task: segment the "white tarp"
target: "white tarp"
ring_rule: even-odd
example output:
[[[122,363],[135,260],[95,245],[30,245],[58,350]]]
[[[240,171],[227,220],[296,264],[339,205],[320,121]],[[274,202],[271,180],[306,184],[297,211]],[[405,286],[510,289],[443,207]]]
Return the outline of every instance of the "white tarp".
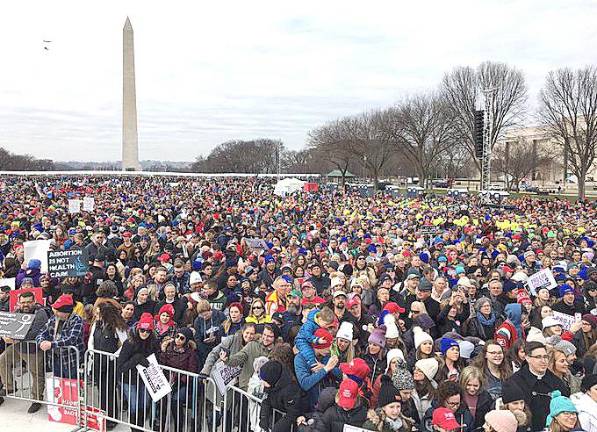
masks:
[[[286,178],[281,180],[275,185],[274,190],[274,194],[278,196],[285,196],[294,192],[302,190],[304,185],[306,182],[300,180],[295,178]]]

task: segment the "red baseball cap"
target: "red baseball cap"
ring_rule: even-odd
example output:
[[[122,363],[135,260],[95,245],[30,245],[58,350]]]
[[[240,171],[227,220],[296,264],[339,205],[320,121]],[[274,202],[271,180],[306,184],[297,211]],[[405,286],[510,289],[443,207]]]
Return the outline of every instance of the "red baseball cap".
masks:
[[[349,309],[356,305],[357,305],[361,304],[361,300],[359,295],[358,294],[354,294],[346,304],[346,308]]]
[[[508,265],[504,265],[501,267],[504,272],[513,273],[513,269],[509,266]]]
[[[310,288],[314,288],[313,284],[310,281],[306,281],[302,283],[301,288],[301,289]]]
[[[384,306],[383,310],[392,313],[404,313],[405,309],[401,307],[401,306],[394,302],[389,302]]]
[[[432,425],[437,426],[443,429],[448,430],[453,430],[461,428],[461,425],[457,421],[455,417],[453,412],[449,409],[445,407],[441,407],[433,410],[432,421]]]
[[[337,405],[346,410],[350,410],[354,408],[358,395],[358,384],[354,381],[350,379],[344,379],[340,385],[338,392],[338,400]]]
[[[363,359],[359,358],[355,358],[350,362],[346,363],[341,363],[339,366],[341,372],[347,375],[353,375],[358,377],[363,380],[370,374],[370,369],[367,363]]]

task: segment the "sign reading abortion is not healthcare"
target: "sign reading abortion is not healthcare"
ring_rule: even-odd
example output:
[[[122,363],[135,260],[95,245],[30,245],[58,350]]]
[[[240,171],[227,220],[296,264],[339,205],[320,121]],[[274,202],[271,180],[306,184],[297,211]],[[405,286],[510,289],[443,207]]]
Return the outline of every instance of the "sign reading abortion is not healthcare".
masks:
[[[68,250],[64,251],[48,251],[48,272],[51,277],[73,277],[84,276],[88,270],[88,258],[86,253],[82,250]]]

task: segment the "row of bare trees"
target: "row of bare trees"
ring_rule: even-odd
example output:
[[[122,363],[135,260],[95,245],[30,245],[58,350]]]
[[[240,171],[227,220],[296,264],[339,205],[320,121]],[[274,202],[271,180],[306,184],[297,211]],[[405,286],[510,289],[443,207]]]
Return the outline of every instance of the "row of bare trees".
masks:
[[[479,173],[481,161],[475,157],[474,124],[474,111],[483,107],[485,98],[491,98],[492,116],[490,144],[494,150],[493,159],[494,171],[503,176],[510,187],[517,189],[524,178],[555,161],[578,178],[578,197],[584,197],[587,175],[594,167],[597,150],[597,68],[588,67],[577,70],[561,69],[549,73],[540,95],[539,109],[535,115],[527,113],[528,91],[524,75],[521,71],[503,63],[484,62],[476,68],[458,67],[445,74],[438,89],[411,95],[402,99],[392,106],[334,120],[311,131],[309,135],[308,149],[327,161],[344,175],[355,161],[361,162],[375,181],[392,160],[394,175],[405,174],[409,170],[414,171],[422,184],[434,174],[446,173],[451,177],[458,175],[469,176]],[[526,123],[536,124],[541,135],[553,145],[540,148],[515,131]],[[508,134],[509,145],[496,148],[498,142]]]
[[[398,154],[404,165],[410,166],[422,184],[436,173],[468,175],[474,172],[471,168],[481,169],[475,155],[473,122],[475,110],[480,106],[485,89],[493,90],[487,95],[493,99],[493,120],[491,142],[492,147],[506,130],[520,123],[522,119],[527,99],[527,89],[523,73],[502,63],[485,62],[475,69],[468,67],[458,67],[445,75],[439,88],[435,90],[414,94],[404,98],[392,106],[336,120],[313,130],[309,136],[309,148],[331,163],[344,174],[354,159],[361,160],[373,178],[377,180],[381,171],[394,154]]]
[[[55,166],[53,161],[48,159],[37,159],[30,155],[22,155],[14,154],[0,147],[0,171],[41,171],[54,170]]]

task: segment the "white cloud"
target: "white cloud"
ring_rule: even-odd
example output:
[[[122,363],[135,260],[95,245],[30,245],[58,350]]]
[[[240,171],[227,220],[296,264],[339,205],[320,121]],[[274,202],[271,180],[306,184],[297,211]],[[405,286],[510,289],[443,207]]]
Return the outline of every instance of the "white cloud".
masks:
[[[77,2],[71,0],[58,2],[28,1],[7,3],[0,14],[0,43],[3,61],[0,70],[0,145],[12,151],[63,160],[118,160],[120,156],[122,29],[126,15],[130,16],[135,32],[140,155],[146,159],[190,160],[225,140],[261,137],[282,138],[289,148],[301,148],[309,130],[334,118],[389,104],[406,94],[436,86],[444,72],[457,65],[475,65],[486,59],[504,61],[523,70],[528,77],[532,104],[548,70],[564,66],[578,67],[596,60],[591,56],[597,39],[592,19],[596,10],[595,2],[575,0],[562,2],[496,0],[447,2],[441,1],[404,2],[304,1],[300,5],[274,1],[205,3],[199,2],[125,1]],[[42,39],[52,39],[49,52],[43,49]]]

